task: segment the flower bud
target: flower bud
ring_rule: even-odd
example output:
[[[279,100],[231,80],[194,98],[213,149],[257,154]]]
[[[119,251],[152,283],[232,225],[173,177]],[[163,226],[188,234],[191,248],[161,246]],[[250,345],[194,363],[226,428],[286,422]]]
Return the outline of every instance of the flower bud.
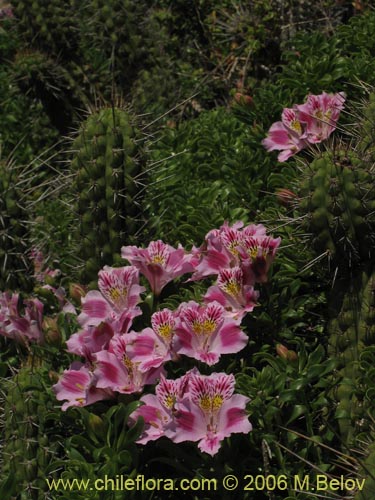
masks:
[[[253,103],[253,99],[250,95],[244,94],[240,92],[236,92],[234,96],[234,98],[235,102],[242,105],[251,106]]]
[[[49,317],[45,317],[42,324],[43,334],[44,332],[44,338],[47,344],[56,346],[60,345],[61,339],[61,335],[57,323],[57,318]]]
[[[79,303],[80,303],[82,297],[84,297],[87,293],[87,288],[77,283],[70,283],[69,288],[69,294],[72,299]]]
[[[281,344],[277,344],[276,347],[276,351],[279,357],[280,357],[288,361],[293,361],[297,360],[298,357],[296,352],[292,350],[290,350],[285,346]]]
[[[285,188],[282,188],[276,191],[277,202],[278,200],[279,204],[286,207],[290,207],[293,203],[293,202],[297,197],[297,196],[294,192],[290,190]]]
[[[92,413],[90,413],[88,420],[88,425],[91,430],[98,436],[104,435],[105,431],[105,425],[103,421],[99,416]]]

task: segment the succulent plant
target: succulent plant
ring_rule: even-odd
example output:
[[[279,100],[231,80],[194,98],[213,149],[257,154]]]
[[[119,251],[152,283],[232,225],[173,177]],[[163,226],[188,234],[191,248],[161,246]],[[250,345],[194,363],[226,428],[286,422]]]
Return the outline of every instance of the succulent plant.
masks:
[[[352,443],[354,435],[360,430],[360,420],[366,417],[367,407],[360,402],[357,394],[360,377],[360,362],[362,351],[375,343],[375,274],[369,276],[364,272],[351,280],[343,299],[341,310],[337,316],[331,320],[328,326],[329,340],[329,353],[331,357],[338,360],[338,367],[339,371],[337,375],[338,387],[334,392],[337,403],[336,415],[339,421],[341,437],[344,442]],[[339,283],[334,289],[334,295],[340,295],[338,287],[343,285]]]
[[[0,290],[22,288],[27,291],[31,284],[30,263],[27,256],[28,248],[27,237],[28,239],[27,218],[27,212],[23,198],[19,176],[20,169],[10,160],[2,160],[0,163]]]
[[[306,232],[314,249],[321,255],[326,254],[332,263],[332,268],[341,279],[343,272],[347,276],[353,273],[355,269],[373,266],[374,258],[375,228],[375,193],[373,185],[374,149],[375,131],[374,127],[375,113],[375,95],[370,93],[368,100],[360,113],[356,108],[357,122],[350,141],[342,139],[333,139],[326,146],[326,151],[313,152],[313,161],[302,166],[302,173],[293,190],[299,195],[295,202],[296,213],[301,217],[302,227]]]
[[[73,0],[14,0],[12,3],[14,14],[18,22],[18,30],[28,43],[32,43],[41,49],[68,59],[74,56],[78,43],[79,36],[78,21]]]
[[[1,389],[4,400],[4,406],[2,418],[2,448],[0,456],[1,467],[0,480],[0,489],[1,497],[5,500],[37,500],[47,497],[42,493],[46,491],[45,471],[54,456],[56,445],[52,445],[47,429],[46,415],[52,410],[53,397],[49,395],[45,379],[46,373],[46,368],[41,360],[31,356],[23,367],[11,378],[1,380]]]
[[[125,243],[133,243],[135,236],[142,226],[142,205],[141,201],[144,189],[142,182],[143,173],[143,154],[140,134],[133,125],[130,115],[124,109],[107,107],[91,114],[81,126],[73,145],[74,155],[71,166],[74,177],[74,185],[78,198],[77,210],[80,221],[80,230],[78,246],[78,255],[84,260],[83,281],[96,280],[98,270],[106,264],[110,265],[120,262],[120,247]]]
[[[299,192],[298,211],[305,215],[303,222],[304,229],[312,235],[312,244],[319,253],[327,253],[337,266],[348,269],[364,262],[371,261],[374,257],[375,227],[375,195],[372,182],[372,165],[354,151],[339,148],[337,151],[327,151],[316,158],[310,163],[306,179],[303,183]]]

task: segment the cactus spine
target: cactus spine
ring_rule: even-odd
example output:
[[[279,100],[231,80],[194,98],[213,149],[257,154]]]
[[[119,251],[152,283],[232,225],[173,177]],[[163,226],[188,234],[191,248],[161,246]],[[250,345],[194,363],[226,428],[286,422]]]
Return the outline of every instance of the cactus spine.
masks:
[[[105,108],[90,115],[82,125],[73,145],[74,155],[71,166],[75,176],[74,182],[78,198],[78,214],[80,219],[79,256],[84,260],[84,267],[81,279],[86,282],[97,280],[97,271],[105,265],[121,262],[120,249],[123,244],[133,242],[132,238],[140,228],[143,166],[143,159],[139,132],[132,126],[130,116],[127,112],[119,108]]]

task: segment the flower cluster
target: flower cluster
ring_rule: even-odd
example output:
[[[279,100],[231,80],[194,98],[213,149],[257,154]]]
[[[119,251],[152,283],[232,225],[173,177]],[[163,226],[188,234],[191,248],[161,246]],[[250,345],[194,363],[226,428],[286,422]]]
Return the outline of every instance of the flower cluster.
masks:
[[[30,342],[42,343],[43,335],[42,331],[43,311],[43,305],[38,298],[31,298],[23,301],[18,293],[0,292],[0,334],[21,344],[26,344]]]
[[[283,162],[306,147],[310,144],[319,143],[328,138],[335,129],[340,113],[344,106],[345,98],[345,94],[341,92],[334,94],[328,94],[324,92],[319,95],[309,95],[306,102],[301,105],[294,105],[293,108],[284,108],[281,121],[275,122],[271,127],[266,138],[261,142],[268,151],[279,150],[278,161]]]
[[[37,297],[24,298],[18,293],[7,292],[0,292],[0,335],[8,338],[16,342],[21,345],[27,346],[31,343],[42,344],[49,340],[48,330],[54,329],[54,319],[45,315],[45,304]],[[67,300],[64,289],[60,287],[56,288],[48,284],[44,284],[37,289],[38,296],[43,299],[47,298],[47,300],[52,298],[55,303],[56,312],[76,314],[75,306]],[[44,283],[45,275],[40,274],[39,282]],[[42,254],[33,254],[38,257],[42,267],[41,259]],[[54,278],[59,271],[57,270]]]
[[[60,276],[61,272],[58,268],[53,270],[48,267],[45,267],[45,257],[43,253],[39,250],[37,248],[33,247],[30,252],[30,259],[33,265],[34,269],[34,277],[37,282],[41,283],[45,283],[52,280],[57,277]]]
[[[199,441],[198,447],[204,452],[214,455],[219,449],[221,441],[233,433],[248,433],[253,429],[247,418],[245,409],[249,399],[244,396],[234,394],[235,379],[233,375],[228,375],[224,373],[214,373],[209,376],[203,376],[196,370],[192,370],[176,380],[167,380],[162,376],[160,382],[156,387],[155,395],[149,394],[142,397],[144,404],[130,416],[133,421],[142,416],[145,422],[145,428],[139,442],[144,443],[166,436],[176,443],[184,441]]]
[[[151,242],[146,250],[132,246],[122,247],[122,255],[132,265],[116,268],[105,266],[99,273],[98,290],[88,292],[81,300],[83,308],[77,318],[81,329],[67,340],[68,351],[84,359],[65,370],[54,389],[58,400],[63,401],[62,410],[75,406],[85,406],[99,400],[114,397],[116,393],[128,394],[141,393],[146,385],[158,383],[155,394],[142,396],[143,406],[132,415],[132,419],[142,416],[145,422],[145,431],[139,442],[144,443],[165,434],[176,442],[188,440],[199,441],[200,449],[212,454],[217,452],[221,440],[232,432],[249,432],[252,428],[245,415],[246,397],[234,395],[234,376],[217,373],[204,377],[195,369],[178,380],[167,380],[165,368],[166,363],[180,360],[183,355],[197,360],[209,366],[215,365],[222,355],[240,352],[246,345],[249,339],[240,326],[243,316],[255,307],[258,296],[253,285],[266,281],[268,271],[281,240],[267,236],[264,225],[243,226],[242,221],[231,226],[226,223],[220,228],[209,232],[202,247],[187,252],[180,246],[176,249],[160,241]],[[176,310],[162,308],[153,312],[150,323],[139,331],[133,330],[133,320],[142,314],[140,307],[141,294],[147,290],[140,283],[140,273],[146,278],[155,296],[159,296],[167,283],[187,273],[191,273],[190,282],[214,275],[217,282],[210,287],[200,303],[193,300],[181,303]]]

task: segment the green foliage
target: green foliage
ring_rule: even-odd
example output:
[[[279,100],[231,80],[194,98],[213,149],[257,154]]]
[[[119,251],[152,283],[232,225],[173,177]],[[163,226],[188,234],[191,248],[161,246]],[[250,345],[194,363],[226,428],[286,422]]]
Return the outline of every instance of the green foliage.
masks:
[[[146,199],[151,223],[157,238],[165,239],[172,243],[180,241],[192,244],[203,240],[206,233],[211,229],[219,226],[226,220],[233,222],[240,219],[246,222],[255,214],[259,207],[265,180],[270,169],[270,163],[261,146],[254,150],[248,148],[248,137],[252,132],[227,110],[220,108],[202,114],[197,118],[181,125],[176,129],[165,129],[164,134],[155,144],[152,151],[153,167]]]
[[[35,163],[42,163],[38,157],[42,155],[43,151],[53,146],[58,141],[58,133],[40,101],[28,95],[20,93],[15,81],[13,69],[13,65],[8,63],[0,66],[0,84],[2,91],[2,96],[0,112],[1,125],[0,134],[1,157],[12,157],[18,164]],[[4,35],[5,43],[6,48],[10,51],[13,43],[12,34],[9,29]],[[12,49],[12,56],[16,56],[15,55]]]
[[[111,70],[118,84],[122,86],[128,86],[130,81],[134,78],[136,64],[144,55],[144,45],[140,28],[140,24],[143,20],[144,12],[144,7],[142,2],[135,2],[131,0],[90,0],[86,2],[86,13],[87,25],[82,42],[83,47],[91,51],[94,46],[104,59],[111,62]]]
[[[283,53],[282,65],[282,72],[278,78],[279,84],[299,92],[298,99],[308,92],[319,93],[323,90],[330,91],[346,90],[353,96],[361,92],[360,88],[356,89],[352,86],[360,80],[370,84],[374,84],[374,61],[371,55],[371,47],[368,40],[373,40],[372,34],[375,28],[375,11],[370,11],[362,16],[353,17],[347,25],[339,26],[335,32],[328,38],[318,31],[310,34],[301,33],[288,43]]]
[[[89,480],[93,485],[95,480],[107,477],[114,480],[121,476],[125,479],[135,477],[138,464],[139,451],[135,443],[144,428],[141,419],[129,428],[127,424],[129,415],[139,406],[139,402],[131,399],[107,408],[102,404],[96,405],[96,411],[92,412],[82,408],[68,410],[67,419],[74,420],[77,428],[77,433],[66,440],[65,455],[64,459],[54,461],[45,471],[46,477],[50,482],[56,477],[67,481],[78,478],[84,481]],[[76,488],[65,491],[60,486],[59,491],[54,492],[54,498],[79,499],[95,499],[118,500],[124,496],[123,491],[109,489],[102,491],[88,488],[80,490]],[[56,469],[60,470],[58,476],[54,473]],[[138,499],[140,492],[136,492]]]
[[[251,447],[259,453],[262,448],[265,450],[262,458],[254,456],[247,470],[254,470],[258,461],[258,470],[260,474],[285,474],[289,480],[296,475],[302,478],[309,475],[314,482],[314,471],[309,469],[309,463],[313,463],[321,471],[332,471],[332,457],[320,447],[320,443],[335,445],[335,437],[332,431],[332,416],[329,409],[331,405],[329,394],[332,384],[329,375],[335,370],[335,360],[327,358],[325,350],[320,344],[309,352],[305,349],[304,342],[295,340],[296,354],[292,360],[280,356],[276,358],[270,351],[270,346],[264,345],[263,349],[253,357],[253,363],[258,367],[244,369],[242,373],[236,376],[238,391],[250,397],[250,419],[253,425],[253,430],[250,436]],[[289,489],[289,495],[294,493]],[[278,494],[275,498],[281,498]]]
[[[104,108],[90,115],[82,124],[73,145],[74,156],[70,167],[74,177],[74,188],[78,197],[78,205],[77,210],[79,218],[78,253],[85,263],[82,278],[86,282],[96,280],[99,269],[106,265],[121,262],[120,251],[122,245],[132,243],[135,236],[142,226],[143,158],[140,133],[133,127],[129,113],[119,108]]]

